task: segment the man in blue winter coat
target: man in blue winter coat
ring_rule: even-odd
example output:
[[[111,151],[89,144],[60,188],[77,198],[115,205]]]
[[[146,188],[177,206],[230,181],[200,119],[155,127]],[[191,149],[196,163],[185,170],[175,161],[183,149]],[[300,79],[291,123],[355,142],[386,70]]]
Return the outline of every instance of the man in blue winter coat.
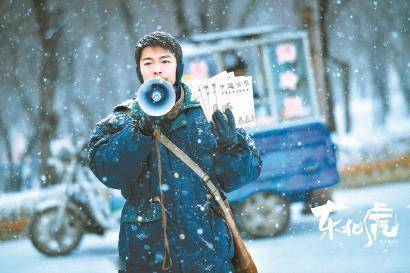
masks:
[[[143,37],[137,44],[135,55],[137,74],[140,81],[144,82],[155,77],[160,77],[173,85],[176,96],[176,102],[172,110],[159,120],[144,113],[134,98],[115,107],[114,112],[97,124],[89,143],[89,164],[95,175],[108,187],[120,190],[127,201],[122,211],[119,241],[119,255],[124,265],[118,272],[198,272],[224,273],[233,272],[231,261],[234,253],[233,239],[228,226],[219,212],[218,205],[200,178],[184,163],[162,145],[160,145],[160,155],[163,185],[159,186],[158,161],[154,147],[153,124],[158,124],[162,134],[166,136],[203,169],[222,192],[232,191],[256,179],[259,175],[262,163],[260,157],[252,140],[243,129],[236,128],[232,113],[229,109],[223,113],[218,110],[212,115],[213,123],[208,122],[198,102],[192,100],[190,90],[181,81],[183,71],[182,50],[177,40],[169,34],[162,32],[153,32]],[[165,209],[166,221],[161,220],[162,205]]]

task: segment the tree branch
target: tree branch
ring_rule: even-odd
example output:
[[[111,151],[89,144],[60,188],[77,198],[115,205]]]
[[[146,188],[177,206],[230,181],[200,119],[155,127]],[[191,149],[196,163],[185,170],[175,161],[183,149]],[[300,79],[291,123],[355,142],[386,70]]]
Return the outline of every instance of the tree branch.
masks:
[[[251,12],[254,8],[257,3],[257,0],[248,0],[246,7],[244,8],[242,13],[239,17],[240,19],[239,24],[239,28],[245,27],[246,24],[249,17],[251,13]]]
[[[183,37],[187,37],[191,32],[191,30],[189,26],[188,21],[186,17],[186,14],[184,10],[183,0],[173,0],[173,1],[175,8],[175,15],[177,24],[179,27],[179,35]]]
[[[345,128],[345,132],[349,133],[351,130],[351,124],[350,103],[350,92],[351,94],[350,87],[350,66],[348,63],[336,58],[332,56],[329,57],[332,62],[339,67],[341,72],[343,76],[343,90],[344,106]]]
[[[137,39],[133,26],[135,21],[132,14],[130,12],[130,5],[129,1],[125,0],[121,0],[119,1],[120,7],[120,9],[124,23],[129,39],[131,42],[132,46],[136,46],[133,44],[136,43]]]

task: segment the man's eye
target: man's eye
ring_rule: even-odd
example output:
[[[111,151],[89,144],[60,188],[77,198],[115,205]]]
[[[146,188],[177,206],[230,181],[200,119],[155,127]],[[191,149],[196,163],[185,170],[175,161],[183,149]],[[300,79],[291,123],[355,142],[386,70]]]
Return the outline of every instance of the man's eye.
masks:
[[[170,63],[170,61],[168,60],[163,60],[162,63]]]

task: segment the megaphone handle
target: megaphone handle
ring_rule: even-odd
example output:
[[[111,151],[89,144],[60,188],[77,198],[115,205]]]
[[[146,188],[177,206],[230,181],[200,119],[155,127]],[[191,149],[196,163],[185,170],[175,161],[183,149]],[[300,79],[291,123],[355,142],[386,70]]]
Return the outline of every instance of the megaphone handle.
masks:
[[[161,134],[159,127],[157,124],[153,124],[153,130],[154,128],[153,132],[153,136],[156,138],[159,138]]]
[[[151,118],[151,121],[152,127],[154,130],[154,132],[157,128],[159,130],[160,125],[160,121],[162,117],[153,117],[155,118]]]

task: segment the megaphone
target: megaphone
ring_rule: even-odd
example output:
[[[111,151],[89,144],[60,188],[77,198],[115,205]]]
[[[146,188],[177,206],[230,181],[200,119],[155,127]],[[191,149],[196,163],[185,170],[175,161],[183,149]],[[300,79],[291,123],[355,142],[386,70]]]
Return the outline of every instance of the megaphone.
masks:
[[[168,113],[172,109],[175,104],[176,96],[173,86],[165,80],[159,77],[156,77],[143,83],[138,90],[137,97],[137,101],[140,107],[147,115],[152,116],[162,116]]]

